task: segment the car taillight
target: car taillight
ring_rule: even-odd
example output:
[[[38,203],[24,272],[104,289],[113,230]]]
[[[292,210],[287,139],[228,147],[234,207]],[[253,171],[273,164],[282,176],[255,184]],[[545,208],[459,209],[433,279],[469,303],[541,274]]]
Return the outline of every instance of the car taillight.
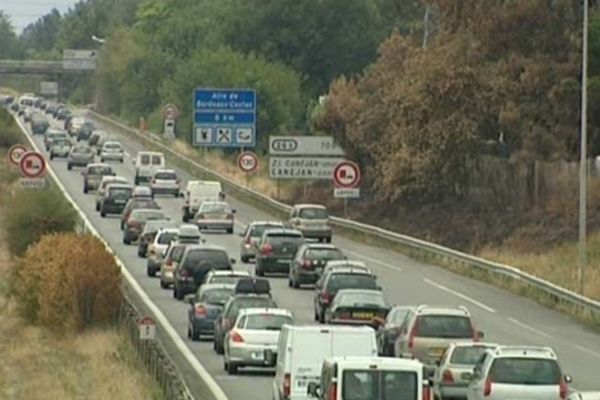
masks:
[[[327,396],[327,400],[336,400],[337,398],[337,385],[336,383],[332,383],[329,389]]]
[[[484,396],[490,396],[492,391],[492,381],[490,377],[489,377],[485,380],[484,389]]]
[[[203,214],[198,214],[196,217],[196,219],[204,219],[205,217],[205,215]]]
[[[414,346],[414,339],[416,335],[418,327],[418,318],[410,331],[408,343],[408,347],[411,348]]]
[[[195,315],[198,316],[205,316],[207,315],[207,311],[204,306],[200,305],[197,305],[195,308]]]
[[[231,334],[231,340],[234,342],[239,343],[243,343],[244,341],[242,336],[237,331],[233,331]]]
[[[422,395],[422,399],[425,400],[430,400],[431,398],[431,389],[428,385],[424,385],[423,388]]]
[[[559,391],[559,395],[561,400],[565,400],[567,398],[568,392],[568,385],[564,378],[561,378],[560,382]]]
[[[311,268],[312,266],[311,262],[309,261],[311,260],[304,260],[302,263],[302,267],[306,269]]]
[[[284,373],[283,390],[283,394],[284,398],[289,398],[291,394],[291,377],[290,373],[286,373],[285,375]]]
[[[271,244],[265,244],[261,247],[261,251],[262,255],[268,255],[272,253],[273,252],[273,248]]]
[[[329,303],[331,299],[331,295],[326,291],[325,291],[321,293],[321,302],[325,304],[327,304]]]
[[[250,237],[249,237],[245,239],[244,242],[246,245],[250,245],[251,243],[252,242]]]
[[[445,383],[453,383],[454,381],[454,379],[451,371],[449,370],[444,370],[442,376],[442,382]]]

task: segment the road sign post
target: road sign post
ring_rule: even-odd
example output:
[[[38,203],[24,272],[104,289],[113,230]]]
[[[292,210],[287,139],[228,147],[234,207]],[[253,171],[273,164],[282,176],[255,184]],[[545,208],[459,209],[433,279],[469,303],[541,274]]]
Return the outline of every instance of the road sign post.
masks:
[[[221,89],[199,88],[194,91],[194,125],[192,142],[194,146],[209,147],[242,147],[251,148],[256,146],[256,120],[257,102],[255,89]]]
[[[45,181],[44,177],[47,171],[47,167],[46,162],[42,154],[32,151],[23,154],[19,161],[19,167],[21,175],[21,186],[29,188],[37,188],[45,186]]]
[[[344,202],[344,216],[347,217],[348,203],[349,198],[360,198],[360,190],[358,187],[361,177],[360,167],[355,163],[351,161],[343,161],[336,166],[333,173],[334,187],[334,197],[339,198],[343,198]]]
[[[141,340],[154,340],[156,335],[156,324],[153,318],[149,316],[144,316],[139,322],[139,334]]]
[[[172,140],[175,139],[175,130],[176,120],[180,114],[178,109],[175,105],[171,104],[167,104],[162,108],[164,120],[164,129],[163,134],[164,138]]]
[[[23,155],[28,151],[27,147],[21,144],[12,145],[7,154],[10,165],[11,164],[17,167],[19,167],[20,161]]]

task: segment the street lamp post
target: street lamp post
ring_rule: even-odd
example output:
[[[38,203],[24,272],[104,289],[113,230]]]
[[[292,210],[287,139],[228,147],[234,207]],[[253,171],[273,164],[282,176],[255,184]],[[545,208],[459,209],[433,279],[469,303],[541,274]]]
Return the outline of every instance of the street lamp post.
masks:
[[[588,22],[589,0],[583,0],[583,43],[581,92],[581,137],[579,191],[579,267],[578,271],[579,285],[579,290],[582,295],[585,295],[585,271],[587,262],[586,245],[586,234],[587,190],[587,93],[587,80],[588,58]]]

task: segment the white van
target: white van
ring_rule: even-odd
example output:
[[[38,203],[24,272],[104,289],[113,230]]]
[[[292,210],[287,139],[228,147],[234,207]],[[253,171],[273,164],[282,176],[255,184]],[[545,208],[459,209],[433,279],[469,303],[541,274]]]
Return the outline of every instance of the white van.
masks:
[[[322,365],[326,358],[344,356],[377,357],[377,345],[375,331],[369,327],[333,326],[294,326],[284,325],[281,331],[276,355],[266,354],[267,359],[271,358],[271,364],[276,366],[276,373],[272,387],[272,399],[277,400],[308,400],[308,386],[310,382],[319,383]]]
[[[203,201],[222,201],[225,197],[222,188],[221,183],[217,181],[205,181],[199,180],[197,181],[189,181],[184,194],[185,200],[182,209],[182,221],[187,222],[194,217]]]
[[[374,400],[422,400],[429,399],[430,393],[429,383],[423,380],[423,365],[418,360],[380,357],[335,357],[326,359],[322,366],[321,373],[321,378],[319,383],[312,382],[308,385],[307,394],[311,399],[330,400],[354,399],[361,400],[365,399]]]
[[[31,93],[26,93],[20,97],[18,102],[20,106],[26,107],[27,106],[33,106],[34,103],[36,99],[35,95]]]
[[[135,181],[135,185],[139,185],[139,183],[149,181],[157,170],[165,169],[166,162],[163,153],[159,152],[145,151],[137,152],[135,163],[136,170]]]

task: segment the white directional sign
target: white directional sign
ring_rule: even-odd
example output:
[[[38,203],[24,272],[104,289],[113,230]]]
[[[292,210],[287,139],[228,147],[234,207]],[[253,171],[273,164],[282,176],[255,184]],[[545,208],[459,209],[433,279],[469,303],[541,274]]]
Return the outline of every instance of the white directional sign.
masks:
[[[141,319],[139,323],[139,327],[140,337],[141,340],[153,340],[156,335],[156,324],[152,317],[146,316]]]
[[[96,62],[98,53],[97,50],[85,50],[67,49],[63,49],[63,69],[70,70],[92,70],[96,69]]]
[[[302,155],[315,156],[319,155],[336,156],[344,156],[345,153],[341,147],[335,143],[333,137],[329,136],[271,136],[269,139],[269,155],[276,155],[297,156]]]
[[[349,188],[351,189],[343,188],[334,188],[334,197],[337,198],[360,198],[360,189],[358,188]]]
[[[55,96],[58,94],[58,82],[54,81],[42,81],[40,84],[40,92],[42,95],[46,95]]]
[[[349,189],[357,187],[360,181],[361,176],[359,167],[356,163],[349,161],[343,161],[335,167],[333,175],[333,179],[336,187]]]
[[[269,162],[269,174],[271,178],[282,179],[332,179],[333,175],[333,171],[338,164],[344,160],[338,157],[326,157],[322,158],[316,157],[270,157]]]

